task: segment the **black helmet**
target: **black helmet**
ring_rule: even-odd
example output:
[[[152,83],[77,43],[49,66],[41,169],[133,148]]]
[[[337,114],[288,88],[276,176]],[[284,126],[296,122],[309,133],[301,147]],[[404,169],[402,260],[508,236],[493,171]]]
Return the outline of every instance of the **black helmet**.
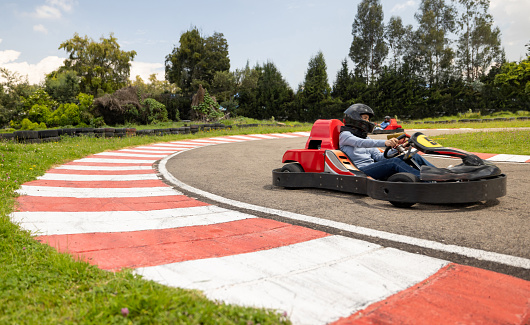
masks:
[[[390,121],[391,119],[391,117],[389,116],[385,116],[384,119],[386,121]]]
[[[373,131],[375,124],[371,122],[362,119],[361,114],[368,114],[371,119],[374,115],[373,110],[368,106],[364,104],[353,104],[344,111],[344,121],[343,119],[345,125],[354,128],[359,129],[364,132],[369,133]]]

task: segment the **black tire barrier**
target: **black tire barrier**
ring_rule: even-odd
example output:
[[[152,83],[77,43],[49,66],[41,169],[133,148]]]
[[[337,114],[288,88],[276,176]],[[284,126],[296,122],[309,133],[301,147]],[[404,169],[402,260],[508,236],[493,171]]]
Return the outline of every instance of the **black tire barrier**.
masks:
[[[42,139],[54,137],[58,137],[59,135],[59,133],[57,129],[46,129],[48,130],[43,130],[37,131],[38,133],[38,137]]]
[[[77,128],[76,131],[76,135],[79,136],[85,136],[94,137],[95,135],[94,128],[86,127],[84,128]]]
[[[154,135],[154,130],[150,129],[145,129],[141,130],[137,130],[136,133],[137,135],[142,136]]]
[[[108,138],[113,137],[114,137],[115,131],[115,129],[113,128],[105,128],[104,131],[104,137]]]
[[[126,135],[129,137],[135,136],[136,134],[136,128],[126,128]]]
[[[28,140],[38,139],[38,131],[24,130],[26,131],[17,131],[13,132],[16,139],[19,141],[29,142]]]
[[[94,136],[98,138],[101,138],[105,136],[105,128],[95,128],[94,131]]]
[[[76,130],[75,128],[63,128],[65,129],[60,129],[58,130],[59,136],[65,135],[70,136],[75,136]]]
[[[116,128],[114,132],[114,137],[118,137],[121,138],[126,137],[126,128]]]
[[[0,140],[14,140],[15,138],[14,133],[0,133]]]

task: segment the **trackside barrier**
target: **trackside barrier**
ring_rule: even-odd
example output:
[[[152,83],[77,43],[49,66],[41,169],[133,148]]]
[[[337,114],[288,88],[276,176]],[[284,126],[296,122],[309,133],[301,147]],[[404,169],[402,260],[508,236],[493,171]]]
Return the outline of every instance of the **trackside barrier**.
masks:
[[[280,124],[247,124],[225,125],[221,123],[215,123],[213,124],[196,124],[182,127],[157,129],[147,129],[137,130],[134,128],[113,128],[109,127],[101,128],[89,128],[91,127],[79,128],[47,129],[38,131],[30,130],[15,131],[12,133],[0,133],[0,141],[12,140],[21,143],[32,143],[55,142],[60,141],[64,135],[73,137],[77,136],[98,137],[120,137],[143,136],[160,136],[172,134],[193,134],[199,132],[206,132],[214,130],[226,129],[230,129],[234,127],[245,128],[264,126],[283,126]]]

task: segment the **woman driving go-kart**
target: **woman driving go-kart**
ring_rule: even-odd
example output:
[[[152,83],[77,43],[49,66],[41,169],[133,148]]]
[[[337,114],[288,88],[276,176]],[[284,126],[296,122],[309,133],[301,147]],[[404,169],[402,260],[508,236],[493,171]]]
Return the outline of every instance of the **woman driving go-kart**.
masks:
[[[354,104],[345,110],[343,121],[345,125],[340,128],[339,144],[340,150],[344,152],[357,168],[369,176],[379,180],[385,180],[394,174],[403,172],[410,173],[420,178],[420,170],[411,166],[411,165],[403,160],[404,155],[386,159],[378,147],[396,147],[400,142],[395,137],[387,140],[373,140],[368,137],[368,133],[372,132],[375,126],[370,120],[374,115],[373,110],[368,106],[364,104]],[[412,158],[417,166],[434,166],[420,155],[416,155]]]
[[[405,133],[387,140],[375,140],[368,137],[375,125],[369,120],[374,114],[371,108],[363,104],[354,104],[344,111],[343,121],[336,119],[319,119],[314,123],[304,149],[288,149],[282,157],[283,167],[272,171],[273,185],[288,188],[318,188],[367,195],[375,199],[388,201],[398,207],[409,207],[417,203],[441,204],[466,203],[492,200],[506,195],[506,177],[497,166],[471,153],[456,149],[444,147],[420,132],[416,132],[411,136]],[[463,163],[445,168],[435,167],[418,153],[447,157],[460,158]],[[378,147],[387,147],[383,153]]]

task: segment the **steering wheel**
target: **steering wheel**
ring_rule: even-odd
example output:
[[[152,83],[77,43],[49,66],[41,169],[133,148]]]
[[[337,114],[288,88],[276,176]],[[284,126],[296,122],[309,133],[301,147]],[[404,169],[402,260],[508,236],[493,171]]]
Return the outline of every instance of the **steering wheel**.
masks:
[[[392,153],[389,154],[389,151],[393,148],[391,147],[386,147],[385,151],[384,152],[384,157],[387,159],[393,158],[398,156],[406,152],[407,150],[408,149],[405,149],[403,144],[399,144],[399,145],[395,147],[396,151]],[[400,140],[404,138],[411,138],[407,134],[403,134],[398,137],[397,136],[397,140]],[[410,145],[408,151],[409,151],[413,148]],[[408,158],[413,157],[410,154]]]

